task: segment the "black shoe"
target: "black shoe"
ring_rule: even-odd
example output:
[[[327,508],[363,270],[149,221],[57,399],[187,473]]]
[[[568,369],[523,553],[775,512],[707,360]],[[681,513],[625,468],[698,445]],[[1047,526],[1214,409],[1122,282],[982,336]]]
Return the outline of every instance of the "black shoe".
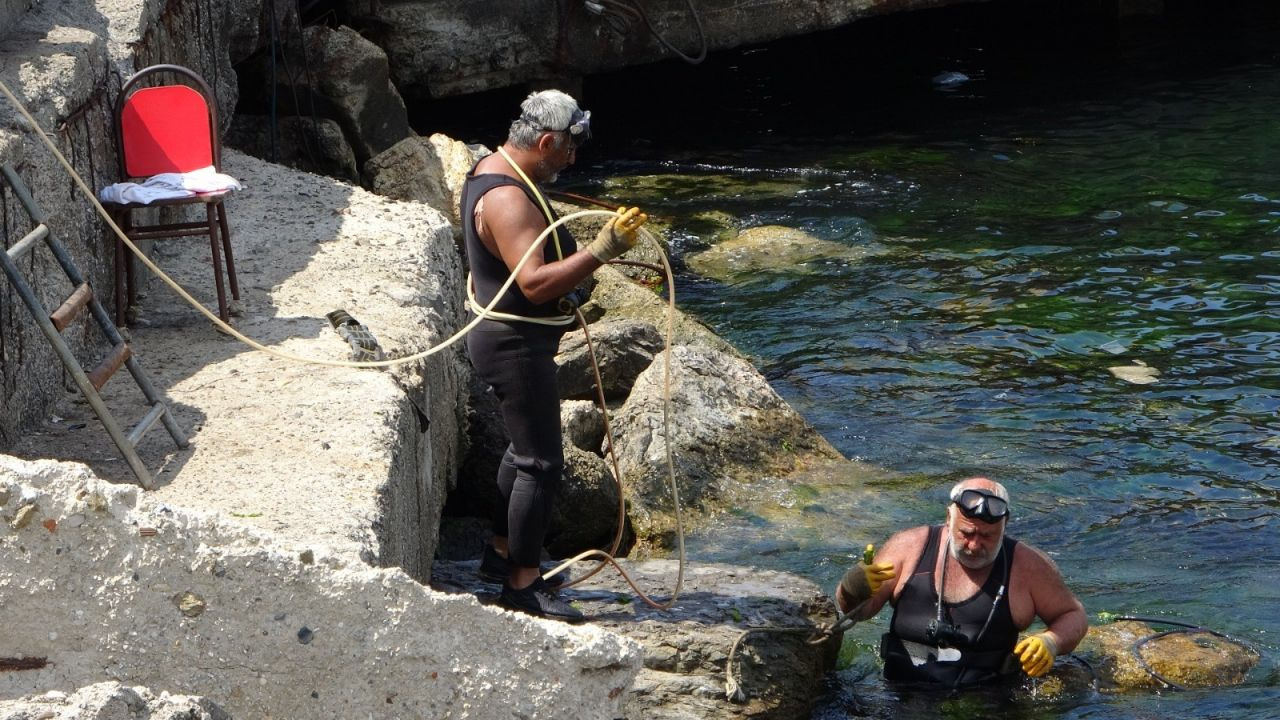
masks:
[[[504,584],[497,603],[508,609],[526,613],[534,616],[574,623],[579,623],[586,619],[582,613],[560,598],[541,578],[537,578],[528,587],[518,590]]]
[[[504,584],[508,578],[511,565],[509,559],[500,555],[492,545],[486,542],[484,544],[481,561],[477,573],[479,579],[496,584]],[[546,582],[553,587],[558,587],[570,580],[567,571],[562,571],[549,578]],[[544,573],[556,565],[543,563],[539,570]]]

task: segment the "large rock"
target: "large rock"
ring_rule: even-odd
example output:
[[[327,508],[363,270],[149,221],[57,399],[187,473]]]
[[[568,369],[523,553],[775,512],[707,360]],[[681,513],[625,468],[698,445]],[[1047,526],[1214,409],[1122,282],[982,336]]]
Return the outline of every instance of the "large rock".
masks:
[[[82,466],[48,461],[29,463],[0,455],[0,513],[7,527],[0,535],[0,593],[5,613],[5,654],[39,661],[33,669],[0,673],[0,699],[14,699],[80,685],[111,681],[204,696],[238,718],[460,718],[563,717],[564,708],[573,708],[573,717],[609,720],[621,714],[622,697],[641,665],[638,646],[598,626],[568,626],[482,606],[471,595],[445,595],[423,586],[398,569],[376,569],[321,543],[280,543],[233,520],[162,503],[135,487],[103,483]]]
[[[1124,689],[1160,689],[1168,686],[1165,681],[1184,688],[1203,688],[1232,686],[1242,683],[1261,657],[1256,651],[1247,646],[1206,630],[1176,626],[1156,628],[1144,621],[1124,620],[1103,625],[1090,627],[1088,635],[1075,652],[1090,658],[1092,665],[1107,685]]]
[[[598,282],[592,294],[591,301],[581,309],[590,322],[606,316],[612,319],[625,319],[649,324],[657,328],[666,342],[709,348],[737,357],[743,357],[735,348],[696,319],[682,312],[678,306],[672,310],[665,294],[632,281],[620,270],[611,266],[604,266],[596,271],[594,276]]]
[[[603,438],[605,433],[603,413],[597,404],[584,400],[567,400],[561,402],[561,418],[566,443],[579,449],[598,454],[601,452]]]
[[[466,0],[413,0],[386,4],[374,0],[343,0],[346,12],[387,50],[396,84],[408,95],[423,99],[473,93],[535,81],[572,82],[572,78],[677,57],[677,53],[696,61],[703,52],[743,46],[835,28],[866,17],[892,12],[940,6],[973,0],[847,0],[839,3],[820,0],[775,0],[743,6],[738,0],[703,0],[690,4],[682,2],[646,3],[644,19],[611,3],[605,6],[614,18],[605,18],[582,3],[551,5],[515,0],[481,3]]]
[[[606,459],[566,443],[565,450],[566,463],[561,489],[553,506],[551,526],[545,548],[552,558],[566,558],[594,548],[610,548],[614,538],[620,535],[619,555],[626,555],[632,537],[625,514],[619,515],[619,500],[620,490]]]
[[[643,668],[623,698],[626,720],[791,720],[808,717],[838,650],[839,637],[811,645],[808,641],[835,621],[835,609],[829,597],[810,581],[793,575],[755,568],[690,563],[681,568],[677,560],[652,560],[639,563],[624,559],[617,563],[631,583],[611,564],[584,581],[560,592],[585,614],[590,625],[617,633],[643,646]],[[436,563],[431,585],[449,592],[464,592],[492,598],[497,589],[475,579],[477,560]],[[570,574],[576,581],[597,568],[600,561],[593,559],[571,565]],[[741,693],[730,700],[730,675]],[[728,659],[737,641],[741,642],[730,670]],[[575,710],[555,717],[584,717]]]
[[[672,597],[680,576],[676,560],[655,560],[642,563],[622,562],[622,567],[635,584],[657,604],[673,606],[666,609],[652,607],[611,567],[576,588],[584,594],[604,592],[599,601],[583,600],[584,611],[593,613],[593,622],[643,644],[645,665],[627,696],[624,717],[628,720],[726,719],[787,720],[809,717],[827,671],[833,668],[840,639],[810,644],[815,632],[835,622],[835,609],[829,597],[813,583],[797,576],[760,569],[708,564],[686,565],[679,597]],[[730,653],[738,640],[740,644],[729,667]]]
[[[224,142],[254,156],[305,171],[359,183],[359,172],[355,156],[339,124],[332,119],[319,117],[285,116],[277,119],[273,146],[270,116],[236,115]]]
[[[363,162],[412,135],[404,103],[388,76],[387,60],[382,50],[345,25],[333,30],[324,26],[311,26],[303,30],[305,47],[313,66],[314,87],[308,83],[294,89],[301,99],[291,113],[301,115],[313,106],[307,97],[309,93],[318,114],[336,120],[343,129],[358,161]],[[292,97],[294,93],[287,89],[280,95]]]
[[[587,336],[581,328],[568,333],[562,338],[557,357],[557,384],[562,398],[596,399],[596,379],[592,364],[592,352],[599,369],[604,393],[607,400],[625,399],[630,392],[635,380],[651,363],[655,354],[663,350],[663,338],[657,328],[648,323],[625,320],[612,320],[606,319],[588,326],[590,332],[591,350],[587,347]]]
[[[46,720],[134,720],[141,717],[150,720],[232,720],[231,716],[207,698],[156,693],[145,687],[128,687],[113,681],[94,684],[80,689],[69,695],[59,691],[8,701],[0,701],[0,716],[10,720],[20,720],[39,718]]]
[[[672,454],[680,500],[686,508],[710,511],[732,505],[737,493],[746,493],[764,477],[784,475],[814,461],[839,458],[840,454],[781,398],[755,369],[741,359],[706,348],[677,346],[662,354],[640,375],[615,420],[619,460],[637,532],[642,538],[657,539],[674,530],[673,506],[668,476],[667,451]],[[667,358],[671,356],[669,433],[664,421]]]
[[[858,262],[867,254],[864,249],[818,238],[802,230],[779,226],[759,226],[746,229],[735,237],[716,244],[706,250],[686,256],[685,261],[690,269],[703,276],[722,281],[772,271],[803,272],[808,268],[831,262],[842,264]]]
[[[465,176],[478,160],[491,153],[481,145],[469,145],[440,134],[434,134],[428,138],[414,137],[406,138],[367,162],[363,168],[364,185],[372,191],[392,198],[424,202],[451,219],[455,226],[460,227],[458,215],[461,190]]]

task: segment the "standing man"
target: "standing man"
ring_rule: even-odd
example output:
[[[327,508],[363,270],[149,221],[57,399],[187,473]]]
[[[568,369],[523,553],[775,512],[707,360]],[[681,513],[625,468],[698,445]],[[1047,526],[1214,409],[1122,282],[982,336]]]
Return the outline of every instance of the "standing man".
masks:
[[[494,388],[510,440],[498,471],[497,481],[503,502],[495,511],[493,544],[486,544],[480,570],[483,577],[502,579],[501,606],[539,616],[579,623],[584,615],[561,599],[540,576],[540,556],[563,466],[559,402],[554,359],[560,339],[584,293],[576,287],[600,266],[630,249],[647,217],[632,207],[609,221],[591,244],[581,250],[562,225],[523,264],[512,286],[468,336],[468,351],[478,376]],[[581,110],[572,96],[550,89],[529,94],[499,151],[480,160],[467,176],[459,204],[470,274],[468,289],[471,310],[481,315],[533,244],[557,218],[538,186],[555,180],[560,172],[574,162],[577,149],[590,137],[590,112]]]
[[[1034,678],[1049,672],[1057,655],[1071,652],[1088,631],[1084,608],[1065,584],[1054,562],[1040,550],[1004,535],[1010,511],[1008,492],[1001,484],[981,477],[962,480],[951,489],[946,525],[916,527],[893,535],[871,563],[860,563],[846,574],[835,594],[841,610],[863,620],[875,616],[887,601],[895,607],[889,630],[882,638],[881,649],[887,681],[936,682],[951,688],[995,682],[1021,670]],[[1047,625],[1045,631],[1018,641],[1018,635],[1038,617]]]

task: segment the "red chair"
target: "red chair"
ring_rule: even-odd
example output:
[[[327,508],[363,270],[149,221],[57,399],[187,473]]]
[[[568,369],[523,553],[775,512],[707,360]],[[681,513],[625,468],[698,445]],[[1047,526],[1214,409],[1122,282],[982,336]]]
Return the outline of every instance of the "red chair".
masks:
[[[182,66],[162,64],[150,66],[136,73],[122,86],[116,109],[118,154],[122,181],[139,181],[161,173],[186,173],[211,166],[221,172],[216,100],[208,84],[194,72]],[[205,235],[209,236],[220,319],[230,321],[223,280],[223,262],[233,299],[240,299],[224,202],[228,189],[180,198],[157,199],[148,203],[132,202],[104,203],[126,235],[133,241]],[[115,300],[117,325],[125,324],[126,311],[136,299],[135,263],[120,237],[115,238]],[[205,221],[140,224],[134,211],[151,208],[204,204]],[[147,85],[164,78],[175,78],[174,84]]]

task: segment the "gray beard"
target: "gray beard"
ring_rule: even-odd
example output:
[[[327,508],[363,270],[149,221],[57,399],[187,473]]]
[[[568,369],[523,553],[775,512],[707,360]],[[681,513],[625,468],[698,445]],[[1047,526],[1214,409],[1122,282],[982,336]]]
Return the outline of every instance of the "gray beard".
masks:
[[[559,171],[551,172],[549,174],[549,168],[545,161],[539,161],[538,170],[538,182],[542,184],[553,184],[558,178]]]
[[[983,569],[993,564],[998,555],[1003,542],[1003,534],[989,557],[976,558],[976,557],[963,554],[953,541],[948,543],[950,552],[952,556],[959,564],[968,569],[972,570]]]

